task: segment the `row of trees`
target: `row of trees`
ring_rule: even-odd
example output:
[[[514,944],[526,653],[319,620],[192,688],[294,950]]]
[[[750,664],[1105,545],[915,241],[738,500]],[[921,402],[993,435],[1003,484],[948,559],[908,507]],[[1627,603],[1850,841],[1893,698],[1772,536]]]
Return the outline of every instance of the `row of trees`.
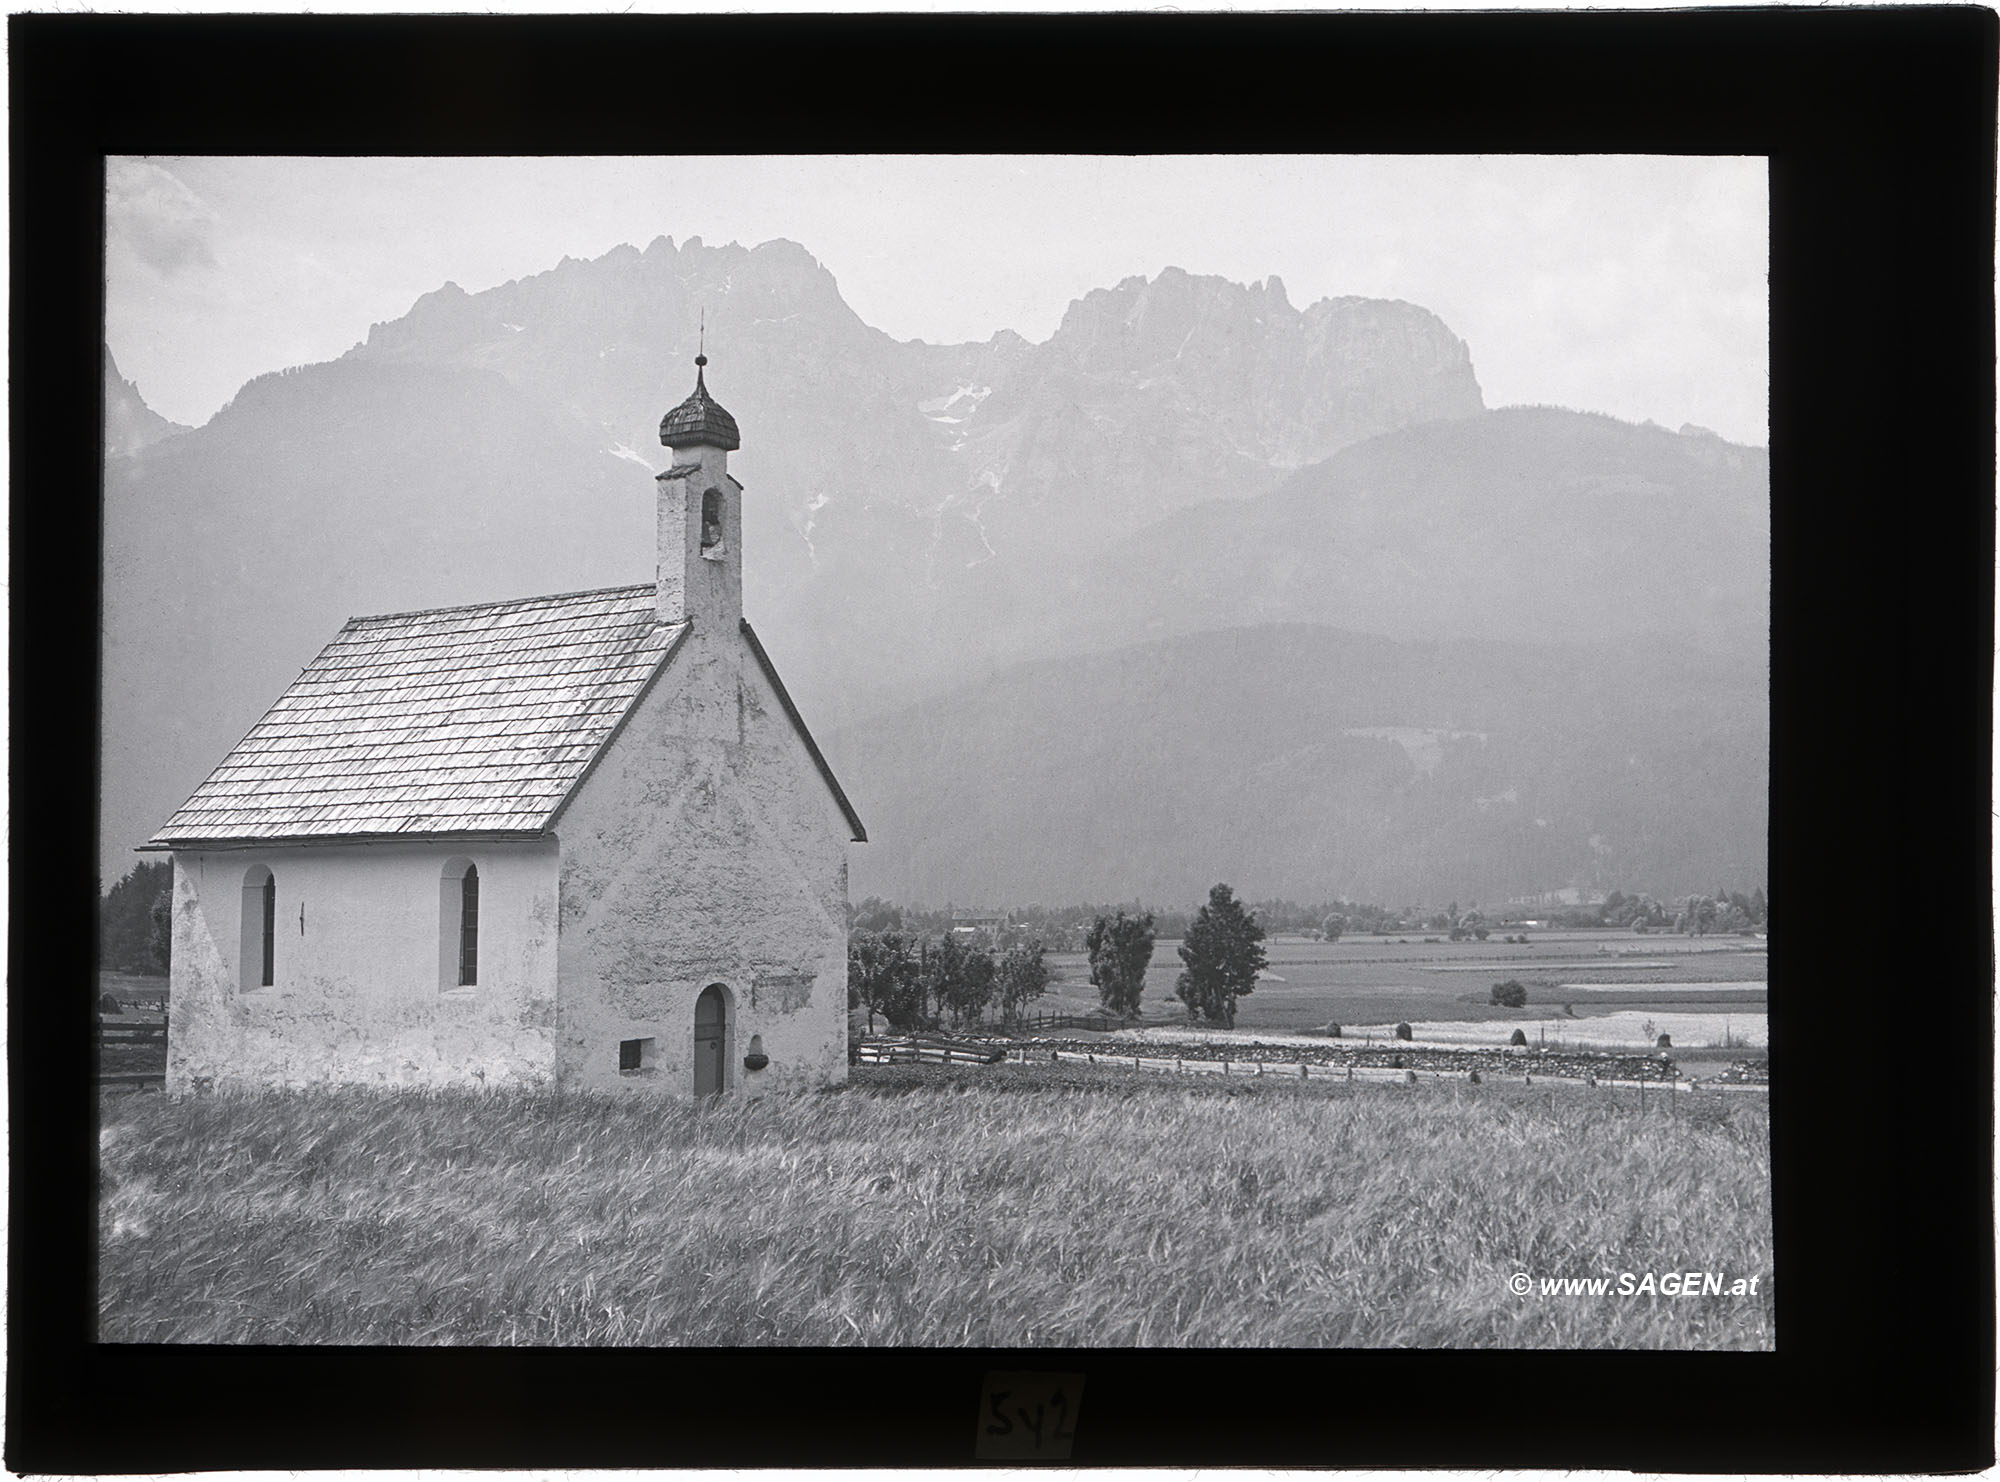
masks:
[[[1481,939],[1530,919],[1571,929],[1610,927],[1647,931],[1726,932],[1768,927],[1769,903],[1762,887],[1747,893],[1722,889],[1709,896],[1659,898],[1613,890],[1602,903],[1562,907],[1460,905],[1455,901],[1442,908],[1408,905],[1398,908],[1341,900],[1304,904],[1286,899],[1255,902],[1246,907],[1268,933],[1296,933],[1332,942],[1348,936],[1446,932],[1455,940]],[[1101,921],[1148,919],[1156,937],[1185,938],[1198,912],[1143,907],[1136,902],[1119,906],[1018,906],[1002,912],[1003,924],[982,936],[990,947],[1003,948],[1038,941],[1054,952],[1093,952],[1089,937]],[[849,909],[852,930],[893,930],[912,937],[948,933],[958,919],[952,909],[899,905],[870,896]]]
[[[991,1010],[1003,1023],[1018,1019],[1027,1005],[1044,995],[1051,977],[1039,941],[992,952],[950,930],[935,938],[907,935],[899,930],[859,930],[849,934],[848,992],[850,1009],[866,1009],[871,1033],[878,1013],[896,1033],[942,1026],[965,1028],[984,1020]]]
[[[1148,908],[1134,902],[1122,904],[1084,904],[1056,907],[1034,904],[1011,907],[1002,912],[1004,924],[990,936],[999,947],[1039,940],[1051,952],[1089,952],[1088,936],[1099,921],[1119,917],[1151,919],[1154,935],[1171,939],[1184,938],[1199,912],[1184,909]],[[1283,899],[1255,902],[1247,906],[1267,932],[1317,934],[1328,917],[1336,913],[1343,922],[1353,921],[1355,931],[1367,931],[1401,923],[1406,931],[1415,907],[1400,913],[1369,904],[1334,901],[1306,904]],[[851,931],[895,931],[914,938],[950,931],[960,918],[949,905],[941,908],[897,904],[871,895],[850,906],[849,919]]]
[[[1686,898],[1675,918],[1672,930],[1699,936],[1709,932],[1730,933],[1761,927],[1769,928],[1769,901],[1761,888],[1744,897],[1740,892],[1718,891],[1712,898],[1696,895]]]
[[[935,936],[910,934],[896,926],[858,925],[849,933],[849,1008],[867,1011],[871,1033],[878,1014],[895,1033],[942,1027],[964,1029],[995,1016],[1002,1023],[1018,1020],[1027,1007],[1046,993],[1051,977],[1040,940],[989,950],[968,933],[948,929]],[[1174,990],[1189,1020],[1233,1026],[1237,999],[1252,992],[1266,961],[1263,925],[1226,884],[1217,884],[1183,930],[1179,955],[1183,965]],[[1092,982],[1106,1013],[1119,1019],[1137,1018],[1156,941],[1157,922],[1152,912],[1098,914],[1082,932]],[[868,920],[884,921],[871,905]]]
[[[1628,928],[1640,932],[1670,932],[1696,935],[1735,932],[1769,927],[1769,901],[1761,886],[1747,894],[1723,888],[1708,896],[1698,894],[1663,901],[1647,894],[1612,891],[1601,905],[1577,908],[1556,914],[1552,919],[1564,926]]]
[[[141,975],[165,974],[170,964],[172,867],[168,861],[141,861],[100,897],[99,966],[105,970]]]
[[[1254,910],[1246,910],[1228,884],[1217,884],[1184,928],[1178,954],[1184,966],[1175,984],[1175,997],[1182,1002],[1188,1019],[1233,1027],[1237,999],[1251,993],[1267,959],[1262,944],[1266,932]],[[1156,922],[1152,913],[1127,914],[1121,910],[1111,917],[1098,916],[1084,939],[1093,982],[1106,1012],[1120,1018],[1137,1017],[1155,942]]]
[[[1085,952],[1087,935],[1098,919],[1121,911],[1142,914],[1137,902],[1126,906],[1085,904],[1051,908],[1039,905],[1016,906],[1003,911],[1004,923],[996,929],[979,933],[988,945],[1003,949],[1038,941],[1051,952]],[[949,933],[963,919],[949,906],[938,908],[896,904],[872,895],[849,907],[850,931],[894,931],[913,938]],[[1192,918],[1188,912],[1151,912],[1160,935],[1179,936]]]

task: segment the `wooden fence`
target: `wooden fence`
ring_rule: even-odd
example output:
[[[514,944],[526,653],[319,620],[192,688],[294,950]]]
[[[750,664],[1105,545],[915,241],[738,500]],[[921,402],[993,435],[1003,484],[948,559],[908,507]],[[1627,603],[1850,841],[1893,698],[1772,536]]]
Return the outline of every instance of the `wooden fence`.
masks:
[[[1018,1035],[1049,1031],[1086,1030],[1105,1033],[1176,1024],[1182,1022],[1177,1018],[1153,1019],[1138,1018],[1122,1020],[1101,1013],[1089,1014],[1061,1014],[1042,1012],[1006,1020],[979,1024],[967,1032]]]
[[[164,1013],[158,1021],[97,1017],[94,1036],[96,1072],[96,1082],[101,1087],[120,1089],[144,1089],[149,1086],[164,1087],[168,1034],[168,1020]],[[108,1051],[114,1062],[157,1061],[159,1069],[106,1069]]]
[[[1467,1070],[1422,1069],[1320,1062],[1151,1055],[1030,1046],[994,1047],[933,1042],[862,1045],[859,1054],[864,1063],[930,1062],[948,1063],[1065,1063],[1176,1074],[1200,1074],[1321,1081],[1414,1083],[1468,1080]],[[1656,1076],[1648,1076],[1642,1066],[1636,1076],[1588,1076],[1589,1083],[1611,1094],[1627,1093],[1644,1109],[1649,1096],[1659,1098],[1671,1113],[1679,1097],[1698,1091],[1762,1090],[1764,1086],[1682,1081],[1677,1067],[1668,1065]],[[1538,1075],[1545,1081],[1577,1082],[1587,1077],[1525,1060],[1516,1065],[1476,1067],[1486,1080],[1532,1084]]]
[[[1099,1032],[1144,1028],[1153,1024],[1178,1022],[1173,1020],[1149,1021],[1142,1019],[1120,1020],[1101,1013],[1086,1015],[1071,1015],[1039,1013],[1009,1022],[1005,1027],[1016,1032],[1051,1030],[1089,1030]]]
[[[856,1047],[856,1059],[865,1064],[934,1063],[995,1064],[1005,1057],[1005,1051],[997,1047],[942,1041],[864,1041]]]
[[[1417,1069],[1336,1063],[1222,1058],[1215,1060],[1170,1056],[1021,1047],[1006,1053],[1008,1062],[1041,1063],[1046,1052],[1048,1061],[1179,1074],[1212,1074],[1323,1081],[1409,1083],[1468,1081],[1468,1070],[1428,1067]],[[1534,1085],[1536,1080],[1573,1084],[1584,1082],[1614,1095],[1629,1095],[1642,1110],[1653,1097],[1671,1110],[1681,1098],[1696,1094],[1769,1091],[1767,1081],[1684,1080],[1678,1067],[1669,1065],[1650,1077],[1641,1066],[1637,1074],[1580,1075],[1573,1071],[1525,1061],[1496,1068],[1487,1064],[1476,1068],[1483,1081]]]

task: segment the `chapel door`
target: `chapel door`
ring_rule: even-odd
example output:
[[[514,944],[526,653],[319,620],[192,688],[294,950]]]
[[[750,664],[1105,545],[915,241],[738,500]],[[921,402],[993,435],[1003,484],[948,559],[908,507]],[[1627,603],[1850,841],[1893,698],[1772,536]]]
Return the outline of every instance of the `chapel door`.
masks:
[[[711,985],[698,997],[695,1013],[694,1048],[694,1090],[697,1097],[718,1095],[725,1087],[726,1013],[725,991],[718,985]]]

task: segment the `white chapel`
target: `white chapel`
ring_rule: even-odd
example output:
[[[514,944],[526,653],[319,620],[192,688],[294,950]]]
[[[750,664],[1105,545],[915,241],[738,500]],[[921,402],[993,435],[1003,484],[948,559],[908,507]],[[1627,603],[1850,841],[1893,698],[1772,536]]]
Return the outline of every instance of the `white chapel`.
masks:
[[[172,852],[174,871],[169,1089],[328,1083],[447,1085],[556,1084],[685,1097],[837,1083],[846,1077],[846,846],[866,833],[742,611],[742,487],[727,471],[739,427],[706,390],[702,355],[693,394],[661,421],[672,465],[657,477],[657,576],[654,584],[351,619],[145,847]]]

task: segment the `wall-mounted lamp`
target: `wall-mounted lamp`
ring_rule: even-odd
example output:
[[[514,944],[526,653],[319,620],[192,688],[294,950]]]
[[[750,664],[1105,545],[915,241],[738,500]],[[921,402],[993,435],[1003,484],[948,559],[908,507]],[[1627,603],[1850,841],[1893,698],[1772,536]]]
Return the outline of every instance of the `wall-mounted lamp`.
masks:
[[[760,1035],[752,1034],[748,1051],[744,1058],[743,1063],[746,1070],[753,1071],[763,1070],[769,1063],[769,1058],[764,1052]]]

